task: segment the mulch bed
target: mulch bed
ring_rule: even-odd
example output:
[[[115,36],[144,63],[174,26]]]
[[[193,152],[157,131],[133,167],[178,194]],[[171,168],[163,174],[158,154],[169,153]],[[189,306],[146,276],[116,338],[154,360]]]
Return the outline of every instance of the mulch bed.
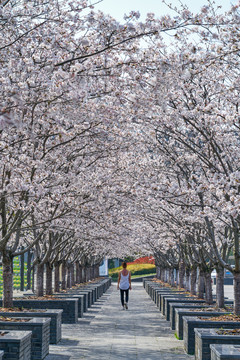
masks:
[[[0,323],[1,321],[8,322],[28,322],[32,319],[31,318],[27,319],[17,318],[13,318],[0,316]]]
[[[223,330],[225,329],[221,329],[216,331],[218,333],[216,334],[223,335],[238,335],[239,337],[240,333],[240,329],[235,329],[229,330],[231,329]]]
[[[0,307],[0,312],[43,312],[43,313],[47,311],[48,310],[42,309],[26,309],[18,307],[8,308],[6,308]]]
[[[207,318],[205,317],[198,317],[199,319],[207,321],[217,321],[226,322],[230,321],[235,322],[240,322],[240,316],[239,316],[232,314],[225,314],[225,315],[214,317]]]

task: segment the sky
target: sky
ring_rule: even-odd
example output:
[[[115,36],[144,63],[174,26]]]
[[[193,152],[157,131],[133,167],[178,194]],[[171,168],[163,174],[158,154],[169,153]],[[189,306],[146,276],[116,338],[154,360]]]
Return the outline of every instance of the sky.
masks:
[[[121,22],[123,19],[125,13],[128,14],[131,10],[136,10],[140,11],[141,15],[141,20],[143,21],[147,13],[151,12],[155,13],[157,18],[170,12],[166,5],[163,4],[161,0],[104,0],[95,6],[95,10],[99,9],[105,13],[109,14]],[[186,4],[192,12],[197,12],[201,7],[207,3],[207,0],[182,0],[183,4]],[[237,0],[215,0],[216,5],[221,5],[224,11],[229,9],[231,4],[236,4]],[[169,0],[168,2],[173,4],[177,6],[180,2],[177,0]],[[91,0],[93,4],[97,0]]]

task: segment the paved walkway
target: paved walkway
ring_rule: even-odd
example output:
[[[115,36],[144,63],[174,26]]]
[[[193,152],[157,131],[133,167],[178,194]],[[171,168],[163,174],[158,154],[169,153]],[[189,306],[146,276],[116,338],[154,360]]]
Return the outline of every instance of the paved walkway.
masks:
[[[63,323],[63,338],[59,345],[50,345],[50,354],[44,359],[49,360],[77,360],[81,359],[94,360],[117,360],[122,359],[133,360],[193,360],[194,356],[187,356],[183,349],[183,342],[176,339],[174,335],[174,331],[170,330],[169,324],[162,316],[143,288],[142,284],[133,284],[133,289],[130,293],[129,310],[121,310],[119,291],[116,290],[116,285],[112,285],[108,291],[85,313],[83,318],[79,320],[78,324],[67,325]]]

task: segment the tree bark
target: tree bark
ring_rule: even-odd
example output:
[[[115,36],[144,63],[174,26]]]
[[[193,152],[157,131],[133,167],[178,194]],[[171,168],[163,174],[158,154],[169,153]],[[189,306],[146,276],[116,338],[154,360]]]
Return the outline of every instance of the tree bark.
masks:
[[[185,276],[185,289],[188,291],[190,291],[190,269],[186,267]]]
[[[196,286],[197,274],[196,267],[192,267],[191,270],[191,274],[190,287],[190,291],[192,295],[196,295]]]
[[[211,275],[211,271],[210,273],[209,271],[204,273],[205,287],[205,297],[206,301],[208,304],[212,304],[213,303],[212,288]]]
[[[3,307],[6,308],[13,307],[13,272],[12,257],[10,253],[6,251],[5,251],[3,252],[2,253],[2,261],[3,281]]]
[[[52,290],[52,266],[48,261],[46,264],[46,295],[52,295],[53,291]]]
[[[73,285],[74,287],[76,283],[75,278],[75,274],[74,263],[71,263],[70,266],[71,283],[71,288]]]
[[[29,250],[27,254],[27,290],[30,290],[31,288],[31,264],[32,254],[30,250]]]
[[[62,290],[66,290],[66,262],[65,259],[62,263],[62,287],[61,285]]]
[[[236,272],[234,272],[234,305],[234,311],[235,315],[240,315],[240,273]]]
[[[219,265],[216,269],[217,274],[216,279],[216,294],[217,300],[216,298],[217,304],[217,305],[219,308],[223,308],[224,306],[224,268],[220,266]]]
[[[181,261],[179,265],[179,288],[184,288],[184,278],[185,270],[185,266],[184,262]]]
[[[83,268],[80,264],[79,269],[79,283],[83,283]]]
[[[70,263],[67,263],[67,286],[66,284],[67,288],[71,288],[71,267]]]
[[[59,267],[59,263],[57,260],[54,264],[54,292],[60,292],[60,286],[59,282],[60,276]]]
[[[36,275],[37,279],[36,294],[38,297],[44,295],[44,265],[42,264],[37,264],[37,271]]]
[[[80,266],[79,262],[75,262],[76,274],[76,283],[79,284],[80,284]]]
[[[83,267],[83,273],[82,278],[84,283],[87,282],[87,274],[86,267]]]
[[[175,286],[174,277],[174,268],[171,268],[170,271],[170,284],[173,288]]]
[[[202,270],[200,268],[199,273],[198,282],[197,297],[201,299],[205,298],[204,297],[204,274]]]

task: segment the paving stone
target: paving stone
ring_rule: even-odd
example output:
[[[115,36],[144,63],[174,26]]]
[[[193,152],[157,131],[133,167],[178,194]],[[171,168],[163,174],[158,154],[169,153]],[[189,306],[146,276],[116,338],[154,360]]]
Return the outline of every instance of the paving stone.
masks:
[[[117,360],[121,359],[134,360],[193,360],[193,356],[190,356],[185,353],[183,347],[183,342],[176,339],[174,335],[174,331],[170,330],[169,324],[161,314],[155,304],[148,295],[141,284],[135,283],[130,293],[129,306],[129,310],[122,310],[120,302],[120,295],[116,288],[116,284],[112,285],[104,295],[99,299],[95,303],[83,317],[78,319],[78,323],[69,325],[64,323],[62,326],[62,340],[56,345],[50,345],[50,353],[44,360],[102,360]]]

